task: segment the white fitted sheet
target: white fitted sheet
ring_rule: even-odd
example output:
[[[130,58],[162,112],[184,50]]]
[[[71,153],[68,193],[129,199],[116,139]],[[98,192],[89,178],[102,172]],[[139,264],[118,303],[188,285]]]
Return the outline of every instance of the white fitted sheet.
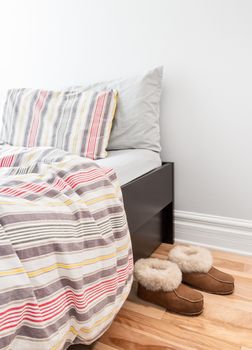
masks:
[[[156,152],[150,150],[140,149],[129,149],[127,150],[123,150],[109,151],[107,158],[103,159],[96,160],[97,164],[103,167],[109,167],[115,170],[121,186],[152,170],[162,165],[160,154]]]

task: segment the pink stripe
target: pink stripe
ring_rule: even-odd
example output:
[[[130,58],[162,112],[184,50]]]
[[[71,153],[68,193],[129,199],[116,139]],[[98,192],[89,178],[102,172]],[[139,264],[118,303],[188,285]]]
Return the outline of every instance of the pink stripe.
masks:
[[[72,175],[66,178],[65,180],[61,179],[57,179],[52,185],[53,188],[59,191],[63,191],[67,187],[75,188],[79,185],[98,179],[103,174],[108,174],[114,170],[110,169],[91,169],[93,170],[80,172]],[[31,183],[26,183],[18,188],[6,187],[0,188],[0,193],[5,194],[16,197],[32,192],[33,193],[40,193],[44,191],[48,191],[52,188],[47,186]]]
[[[37,315],[37,316],[33,314],[27,310],[25,310],[20,314],[18,318],[14,316],[10,318],[2,324],[4,326],[16,322],[17,325],[21,323],[22,321],[27,320],[36,323],[44,322],[53,319],[64,312],[67,312],[68,308],[74,306],[77,311],[84,310],[88,303],[87,303],[81,307],[76,307],[76,303],[73,297],[67,295],[63,302],[59,303],[58,302],[58,306],[54,306],[50,309],[54,312],[46,312],[43,316]],[[106,287],[98,294],[91,299],[89,299],[89,304],[101,297],[105,295],[109,295],[111,292],[114,293],[118,287],[121,282],[125,282],[126,278],[122,279],[118,279],[118,283],[110,284]],[[15,324],[12,325],[1,329],[1,330],[5,329],[12,328]]]
[[[93,139],[93,151],[91,157],[93,160],[95,157],[95,149],[99,144],[98,136],[98,132],[100,129],[100,125],[103,118],[101,117],[104,117],[105,108],[103,107],[106,107],[106,102],[108,98],[108,93],[105,94],[103,104],[101,107],[102,110],[101,111],[100,117],[97,124],[96,123],[96,128],[94,128],[93,133],[95,133],[95,137]]]
[[[36,102],[33,111],[32,121],[31,124],[30,133],[28,136],[28,141],[27,143],[28,147],[31,147],[35,145],[35,139],[38,131],[38,127],[40,119],[41,112],[44,106],[46,101],[46,97],[48,96],[48,92],[46,91],[40,91]]]
[[[75,307],[79,304],[75,301],[77,296],[84,298],[83,306],[77,307],[77,309],[83,309],[94,301],[106,294],[108,294],[115,291],[120,283],[125,282],[131,271],[133,266],[132,259],[129,259],[128,265],[125,268],[118,271],[118,276],[112,279],[101,282],[91,287],[84,291],[84,295],[75,293],[71,289],[63,293],[58,297],[50,301],[40,305],[40,306],[32,303],[28,303],[22,307],[11,308],[15,310],[22,308],[21,313],[17,314],[16,312],[12,313],[7,313],[6,317],[2,318],[1,322],[2,326],[8,325],[12,322],[16,321],[16,323],[0,329],[0,331],[15,327],[21,323],[22,321],[27,320],[35,323],[43,321],[51,320],[66,310],[66,306],[74,305]],[[46,306],[53,303],[55,300],[56,302],[50,308],[46,308],[46,311],[42,312],[43,307],[42,305]],[[28,306],[35,306],[35,310],[37,310],[39,314],[36,317],[36,313],[32,313],[32,309]],[[90,293],[88,297],[89,293],[85,293],[90,289],[95,289],[94,293]],[[9,309],[4,312],[0,314],[2,314],[10,311],[11,309]],[[51,310],[55,312],[47,312]],[[43,313],[44,317],[40,315]],[[2,321],[5,319],[4,324]],[[17,318],[18,314],[19,315],[18,320]],[[17,315],[15,318],[15,313]],[[101,286],[98,288],[96,287]]]
[[[66,179],[64,181],[60,179],[61,183],[61,191],[63,187],[64,188],[69,187],[74,188],[76,187],[80,184],[89,182],[99,178],[102,175],[102,171],[95,169],[87,172],[82,172],[72,175]],[[0,193],[4,193],[17,197],[31,192],[34,193],[40,193],[44,191],[48,191],[52,188],[48,186],[44,186],[32,183],[27,183],[15,189],[11,187],[8,187],[0,188]],[[65,186],[62,185],[65,183]]]
[[[89,137],[87,143],[88,144],[86,154],[87,157],[94,159],[95,149],[95,147],[97,143],[97,130],[99,129],[99,125],[101,120],[102,114],[104,107],[105,102],[108,94],[104,92],[104,94],[98,97],[95,110],[93,116],[91,127],[89,134]]]
[[[14,158],[14,155],[10,155],[12,156],[6,156],[2,158],[1,157],[0,163],[0,167],[10,167],[10,165],[11,165]]]

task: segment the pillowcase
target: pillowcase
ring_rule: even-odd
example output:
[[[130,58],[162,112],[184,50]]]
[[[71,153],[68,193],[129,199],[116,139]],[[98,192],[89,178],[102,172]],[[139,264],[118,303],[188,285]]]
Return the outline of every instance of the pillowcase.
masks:
[[[163,72],[163,67],[158,67],[146,73],[131,78],[97,83],[80,89],[87,89],[91,88],[99,91],[105,88],[117,89],[119,96],[119,100],[108,146],[109,150],[136,148],[142,148],[160,152],[161,148],[160,143],[160,137],[159,116],[162,78]]]
[[[5,142],[12,145],[30,147],[45,146],[54,147],[92,159],[103,158],[107,156],[106,149],[110,134],[112,123],[116,108],[117,100],[117,91],[110,89],[96,91],[92,90],[82,91],[53,91],[26,89],[13,89],[8,91],[3,114],[3,122],[1,139]]]

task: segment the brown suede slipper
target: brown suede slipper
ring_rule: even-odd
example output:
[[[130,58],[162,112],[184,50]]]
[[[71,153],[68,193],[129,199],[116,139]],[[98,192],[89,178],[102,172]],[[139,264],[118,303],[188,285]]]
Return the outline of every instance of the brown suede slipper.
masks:
[[[181,272],[177,265],[169,261],[151,258],[146,259],[141,259],[136,262],[134,271],[135,277],[138,282],[138,289],[137,293],[138,297],[144,300],[161,306],[172,312],[189,316],[195,316],[201,314],[203,310],[203,298],[202,294],[182,284],[181,285],[182,277]]]
[[[182,272],[182,279],[183,283],[187,284],[197,289],[210,293],[223,295],[232,294],[234,290],[234,277],[217,269],[212,266],[213,260],[210,251],[204,248],[195,246],[184,246],[178,245],[173,248],[169,253],[169,260],[177,264]]]

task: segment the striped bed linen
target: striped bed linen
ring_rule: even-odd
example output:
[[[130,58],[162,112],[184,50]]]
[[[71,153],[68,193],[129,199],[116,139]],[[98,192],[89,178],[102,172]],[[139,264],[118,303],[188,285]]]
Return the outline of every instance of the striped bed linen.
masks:
[[[131,287],[133,266],[131,243],[120,188],[113,170],[99,167],[95,162],[86,158],[82,158],[54,148],[47,147],[27,148],[2,145],[0,149],[0,334],[0,350],[57,350],[66,349],[74,343],[90,344],[100,337],[109,326],[127,297]]]
[[[14,89],[8,90],[4,107],[2,121],[3,126],[0,135],[0,139],[4,142],[14,146],[35,147],[54,147],[85,157],[93,159],[105,158],[107,154],[106,150],[108,143],[117,103],[117,91],[110,89],[102,90],[98,92],[91,89],[86,91],[82,90],[77,91],[69,90],[56,91],[29,89]]]

